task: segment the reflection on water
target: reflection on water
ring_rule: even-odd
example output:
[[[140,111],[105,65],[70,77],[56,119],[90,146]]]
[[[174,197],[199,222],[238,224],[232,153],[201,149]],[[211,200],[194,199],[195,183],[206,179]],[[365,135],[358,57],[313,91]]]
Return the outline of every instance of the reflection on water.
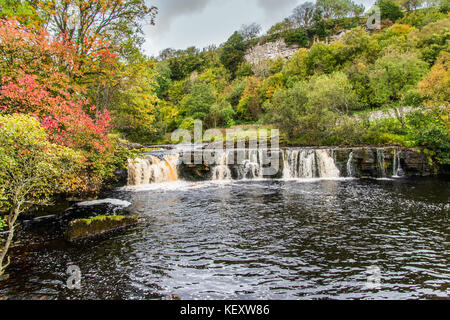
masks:
[[[58,241],[31,250],[10,268],[11,279],[0,285],[0,295],[12,298],[34,298],[44,296],[51,298],[150,299],[165,299],[175,293],[183,299],[320,299],[382,298],[393,299],[420,298],[450,298],[449,239],[448,210],[450,183],[435,179],[430,180],[384,180],[246,181],[190,185],[181,183],[176,187],[121,190],[106,196],[128,201],[133,204],[126,210],[145,217],[145,223],[107,240],[97,242],[88,247],[70,246]],[[82,272],[82,288],[79,292],[66,289],[66,269],[68,265],[78,265]],[[367,267],[376,266],[381,269],[381,286],[379,290],[367,288]]]

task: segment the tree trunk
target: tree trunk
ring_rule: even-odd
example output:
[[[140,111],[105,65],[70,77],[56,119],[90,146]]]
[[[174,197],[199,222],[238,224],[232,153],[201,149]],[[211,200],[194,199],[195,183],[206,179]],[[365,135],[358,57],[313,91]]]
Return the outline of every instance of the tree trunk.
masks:
[[[4,246],[1,251],[0,256],[0,277],[4,275],[6,269],[10,263],[10,259],[11,258],[7,257],[7,253],[11,245],[13,240],[15,227],[14,226],[17,219],[20,213],[20,205],[16,205],[11,210],[7,220],[8,224],[8,229],[9,233]],[[5,259],[7,260],[5,263]]]

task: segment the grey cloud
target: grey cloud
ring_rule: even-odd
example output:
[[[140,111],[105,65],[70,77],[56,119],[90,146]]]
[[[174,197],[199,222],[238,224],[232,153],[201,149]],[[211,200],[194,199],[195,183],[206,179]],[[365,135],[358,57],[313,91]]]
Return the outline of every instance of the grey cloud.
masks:
[[[155,3],[159,10],[159,13],[157,18],[158,32],[161,34],[169,31],[172,23],[178,17],[188,14],[197,13],[202,11],[212,0],[160,0]]]
[[[257,0],[258,5],[264,9],[266,13],[269,13],[275,11],[281,10],[287,8],[294,8],[298,2],[298,0]]]

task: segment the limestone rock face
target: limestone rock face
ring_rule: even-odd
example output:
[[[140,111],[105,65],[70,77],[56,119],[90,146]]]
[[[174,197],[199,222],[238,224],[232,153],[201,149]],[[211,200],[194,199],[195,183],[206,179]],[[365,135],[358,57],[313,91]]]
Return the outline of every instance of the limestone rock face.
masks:
[[[276,59],[280,57],[286,59],[292,57],[297,50],[298,50],[298,46],[289,46],[285,43],[284,39],[280,39],[274,42],[268,42],[264,44],[256,46],[250,49],[246,53],[245,58],[247,62],[255,64],[261,61],[271,59]]]

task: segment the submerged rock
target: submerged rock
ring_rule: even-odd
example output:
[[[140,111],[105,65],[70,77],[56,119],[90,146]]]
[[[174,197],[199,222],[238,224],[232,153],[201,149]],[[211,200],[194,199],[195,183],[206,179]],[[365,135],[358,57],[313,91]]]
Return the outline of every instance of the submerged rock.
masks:
[[[65,239],[70,242],[74,242],[94,237],[113,231],[137,224],[140,218],[136,217],[115,216],[101,216],[90,219],[78,219],[70,222],[66,230],[65,235]]]

